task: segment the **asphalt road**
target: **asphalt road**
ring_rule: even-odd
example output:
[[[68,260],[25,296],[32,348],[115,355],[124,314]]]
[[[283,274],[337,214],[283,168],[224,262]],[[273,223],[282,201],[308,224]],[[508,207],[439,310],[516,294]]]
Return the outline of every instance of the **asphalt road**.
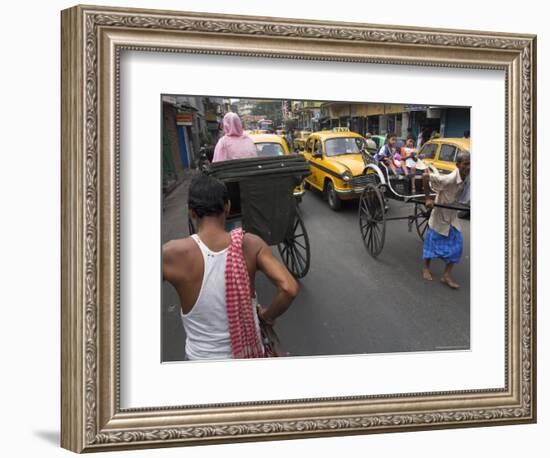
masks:
[[[356,201],[346,202],[339,212],[332,211],[319,193],[308,190],[300,207],[310,240],[311,248],[311,268],[306,277],[302,279],[300,293],[285,315],[279,318],[276,329],[286,350],[292,355],[301,356],[469,349],[470,337],[469,221],[461,219],[465,244],[463,258],[455,269],[455,278],[461,285],[460,290],[452,290],[438,281],[444,265],[439,261],[433,262],[434,281],[423,281],[421,273],[422,243],[414,229],[409,234],[406,221],[388,221],[386,227],[386,241],[383,251],[377,259],[372,259],[365,250],[360,236]],[[163,286],[163,324],[162,361],[183,360],[185,338],[178,312],[178,299],[172,287],[165,282]],[[163,240],[188,235],[185,208],[186,189],[185,183],[167,198],[163,221]],[[268,305],[275,290],[263,274],[258,274],[257,288],[260,304]],[[387,216],[406,215],[414,209],[412,205],[391,201]]]

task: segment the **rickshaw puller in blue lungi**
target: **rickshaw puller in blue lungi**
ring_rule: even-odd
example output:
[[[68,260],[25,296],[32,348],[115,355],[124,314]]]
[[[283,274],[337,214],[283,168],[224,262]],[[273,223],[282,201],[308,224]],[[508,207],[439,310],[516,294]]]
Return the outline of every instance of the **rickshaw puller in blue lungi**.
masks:
[[[423,257],[424,261],[423,268],[423,279],[432,281],[432,275],[430,269],[430,263],[433,258],[441,258],[445,263],[445,267],[441,281],[453,289],[459,288],[459,284],[454,281],[451,275],[454,265],[460,261],[463,249],[463,240],[460,222],[458,218],[458,211],[434,206],[436,204],[456,204],[464,191],[465,181],[470,172],[470,154],[466,152],[459,152],[456,159],[456,170],[446,175],[430,174],[427,169],[423,175],[423,181],[426,198],[426,207],[432,210],[424,240]],[[430,189],[436,193],[435,201],[430,195]]]

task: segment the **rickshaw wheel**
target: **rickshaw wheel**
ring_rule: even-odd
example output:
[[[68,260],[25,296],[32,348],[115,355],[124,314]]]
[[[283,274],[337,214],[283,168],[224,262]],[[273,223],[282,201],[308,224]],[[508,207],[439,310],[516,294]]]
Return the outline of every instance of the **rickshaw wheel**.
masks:
[[[424,204],[420,203],[415,203],[414,213],[415,221],[415,225],[419,236],[422,241],[424,240],[424,236],[428,226],[428,223],[431,212]]]
[[[191,218],[188,218],[188,223],[189,235],[196,233],[195,225],[194,224]]]
[[[359,203],[359,222],[362,240],[367,251],[371,256],[375,258],[379,255],[383,248],[385,240],[386,221],[385,218],[384,199],[380,190],[376,185],[368,184],[362,192]]]
[[[310,249],[309,238],[303,220],[297,211],[293,226],[291,236],[278,245],[278,250],[283,262],[291,273],[296,278],[303,278],[307,273],[310,267]]]

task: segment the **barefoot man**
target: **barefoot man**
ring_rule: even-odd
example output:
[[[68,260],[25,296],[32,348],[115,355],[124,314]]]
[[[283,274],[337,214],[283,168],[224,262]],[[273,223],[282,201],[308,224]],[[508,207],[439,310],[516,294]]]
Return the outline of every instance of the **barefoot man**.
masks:
[[[427,169],[423,175],[423,181],[426,198],[426,207],[432,210],[424,240],[423,256],[424,260],[423,271],[424,280],[432,280],[430,269],[430,263],[432,258],[441,258],[445,263],[445,267],[441,281],[453,289],[457,289],[459,285],[454,281],[451,275],[453,267],[461,258],[463,247],[463,241],[460,223],[458,217],[458,211],[434,206],[434,204],[454,204],[458,202],[464,189],[465,181],[470,172],[470,154],[464,151],[458,153],[456,160],[457,169],[446,175],[440,175],[430,174]],[[430,187],[436,194],[435,201],[430,195]]]

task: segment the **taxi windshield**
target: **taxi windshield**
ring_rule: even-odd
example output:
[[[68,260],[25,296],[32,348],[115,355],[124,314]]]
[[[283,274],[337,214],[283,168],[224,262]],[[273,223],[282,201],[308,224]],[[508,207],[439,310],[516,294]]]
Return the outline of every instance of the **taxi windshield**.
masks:
[[[357,154],[361,152],[366,149],[366,145],[365,141],[361,138],[355,137],[340,137],[336,138],[328,139],[325,142],[325,151],[327,156],[335,156],[347,154]]]
[[[258,158],[259,157],[263,157],[284,156],[284,150],[281,144],[275,143],[255,143]]]

